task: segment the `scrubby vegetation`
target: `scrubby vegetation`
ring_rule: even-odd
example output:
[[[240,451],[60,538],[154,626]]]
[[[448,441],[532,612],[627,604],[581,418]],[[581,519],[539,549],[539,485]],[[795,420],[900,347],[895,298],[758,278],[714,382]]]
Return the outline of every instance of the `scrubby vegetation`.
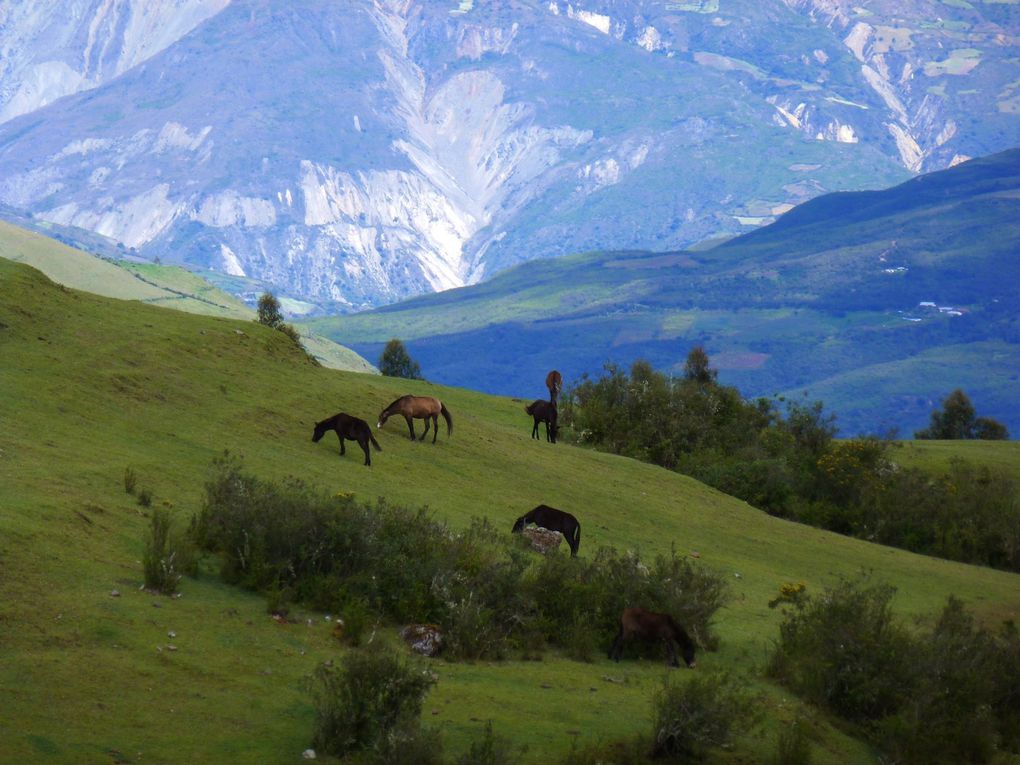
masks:
[[[190,541],[173,528],[172,517],[168,509],[160,507],[152,511],[143,557],[144,584],[146,588],[167,595],[175,593],[183,576],[195,572],[195,555]]]
[[[687,474],[773,514],[864,539],[950,559],[1020,571],[1020,488],[1007,472],[957,461],[942,475],[896,466],[892,442],[875,437],[836,441],[835,416],[826,413],[821,402],[767,400],[744,401],[737,390],[717,383],[703,351],[697,347],[689,356],[683,377],[673,378],[653,370],[647,362],[637,361],[628,373],[610,364],[599,380],[583,378],[565,394],[560,419],[576,442],[658,464]]]
[[[315,671],[312,687],[316,710],[313,744],[316,750],[338,757],[351,756],[357,763],[385,765],[404,763],[411,765],[428,765],[441,762],[442,747],[437,731],[422,730],[420,723],[421,708],[427,692],[435,684],[435,678],[429,670],[385,649],[349,651],[337,666],[323,664]]]
[[[1015,680],[1020,670],[1020,636],[1011,622],[995,633],[978,626],[959,601],[951,597],[932,625],[912,632],[892,619],[893,588],[861,579],[846,580],[818,595],[808,595],[802,586],[789,586],[769,605],[780,605],[787,611],[768,665],[768,674],[813,703],[853,723],[896,762],[955,763],[987,763],[999,749],[1018,753],[1018,703],[1020,696]]]
[[[293,478],[277,485],[245,473],[239,460],[228,456],[215,461],[203,508],[192,524],[193,535],[203,549],[219,554],[225,580],[272,596],[277,606],[292,601],[362,620],[364,608],[395,621],[441,624],[448,655],[461,658],[502,657],[514,649],[529,651],[550,644],[584,660],[607,649],[623,609],[637,602],[673,614],[703,648],[714,648],[717,639],[711,627],[713,617],[726,600],[727,589],[720,575],[675,554],[659,555],[647,567],[635,554],[604,547],[585,560],[558,553],[537,559],[520,537],[497,533],[487,522],[478,520],[463,532],[454,532],[424,509],[411,510],[380,501],[369,505],[348,494],[329,495]]]

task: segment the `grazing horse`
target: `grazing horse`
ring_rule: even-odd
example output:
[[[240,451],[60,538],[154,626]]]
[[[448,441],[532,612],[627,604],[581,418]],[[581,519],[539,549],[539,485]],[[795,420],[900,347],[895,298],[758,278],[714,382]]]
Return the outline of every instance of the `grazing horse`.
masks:
[[[389,417],[393,415],[403,415],[408,425],[411,440],[415,440],[413,419],[425,419],[425,428],[420,440],[424,441],[430,426],[430,420],[434,427],[434,434],[433,443],[435,443],[438,433],[438,417],[441,413],[447,423],[448,435],[452,435],[452,418],[446,406],[436,398],[410,395],[405,395],[393,402],[380,413],[377,427],[381,428]]]
[[[525,407],[525,412],[534,418],[534,424],[532,434],[532,439],[539,439],[538,430],[540,422],[544,422],[546,431],[547,441],[555,444],[557,433],[557,407],[554,401],[537,400]]]
[[[365,455],[364,465],[371,466],[369,446],[370,441],[377,451],[381,451],[381,447],[375,439],[367,422],[359,418],[341,412],[315,424],[312,441],[317,443],[328,430],[334,430],[338,436],[340,444],[340,454],[345,456],[345,439],[357,441],[363,450]]]
[[[512,528],[512,533],[521,533],[527,523],[533,523],[548,530],[560,532],[564,537],[571,549],[571,556],[576,557],[580,542],[580,525],[576,518],[571,514],[546,505],[541,504],[517,519]]]
[[[622,613],[618,632],[609,653],[609,658],[618,662],[622,653],[624,643],[634,639],[650,642],[662,640],[667,648],[669,666],[679,666],[674,644],[679,644],[686,665],[690,668],[695,668],[695,645],[685,630],[668,614],[654,612],[638,607],[626,608]]]
[[[562,388],[562,376],[560,372],[556,370],[551,370],[546,377],[546,387],[548,388],[550,396],[550,400],[554,405],[557,401],[558,395]]]

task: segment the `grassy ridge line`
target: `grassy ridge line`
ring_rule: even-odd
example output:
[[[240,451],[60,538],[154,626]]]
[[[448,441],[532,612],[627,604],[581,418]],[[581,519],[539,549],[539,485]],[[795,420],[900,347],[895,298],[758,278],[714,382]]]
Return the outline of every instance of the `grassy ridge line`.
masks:
[[[0,257],[34,266],[60,284],[109,297],[142,302],[198,314],[252,320],[256,313],[240,300],[214,286],[199,276],[182,268],[145,263],[113,262],[73,248],[34,232],[0,221]],[[355,352],[321,336],[307,333],[302,336],[302,344],[326,367],[359,372],[374,372],[375,368]]]
[[[0,534],[0,695],[7,699],[0,761],[108,762],[111,749],[148,761],[295,761],[307,743],[312,712],[301,683],[317,662],[336,654],[321,615],[310,614],[314,625],[276,625],[265,616],[264,601],[221,585],[213,575],[186,582],[181,600],[158,599],[138,591],[144,516],[123,489],[124,468],[131,466],[158,502],[171,502],[184,520],[201,505],[202,482],[212,458],[226,449],[245,455],[247,469],[269,479],[295,474],[319,486],[416,506],[426,502],[455,528],[483,515],[501,528],[539,501],[569,509],[583,520],[581,555],[591,555],[600,543],[637,549],[646,557],[676,545],[732,579],[735,599],[719,620],[722,650],[701,660],[701,667],[752,670],[775,635],[779,616],[765,605],[785,581],[804,581],[815,591],[841,574],[870,569],[900,589],[895,605],[902,616],[932,612],[953,592],[991,621],[1020,615],[1020,577],[878,547],[775,519],[689,479],[636,461],[532,441],[523,402],[414,382],[330,371],[310,365],[282,335],[250,323],[161,311],[135,303],[112,301],[58,287],[30,269],[0,260]],[[538,664],[436,665],[440,683],[426,704],[426,720],[444,729],[451,751],[462,750],[490,716],[499,732],[531,747],[527,762],[543,762],[568,749],[572,729],[584,743],[645,730],[649,697],[662,670],[656,662],[583,664],[550,658]],[[313,421],[342,409],[370,420],[392,399],[405,392],[438,394],[453,412],[455,435],[433,444],[407,441],[404,422],[393,421],[377,434],[384,450],[364,469],[357,449],[340,459],[335,441],[310,442]],[[825,745],[816,762],[862,761],[863,747],[820,722]],[[794,714],[787,696],[765,686],[776,715]],[[763,759],[753,739],[732,760]]]
[[[251,318],[254,313],[239,301],[180,268],[140,264],[117,264],[70,247],[41,235],[0,221],[0,256],[38,268],[57,282],[108,297],[162,304],[188,311],[235,318]]]

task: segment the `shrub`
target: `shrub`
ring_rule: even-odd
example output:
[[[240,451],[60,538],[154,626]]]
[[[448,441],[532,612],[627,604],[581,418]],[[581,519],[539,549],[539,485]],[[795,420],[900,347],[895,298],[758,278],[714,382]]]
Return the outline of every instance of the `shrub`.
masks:
[[[312,690],[316,711],[313,747],[338,757],[358,752],[394,755],[404,748],[420,744],[420,712],[425,695],[435,682],[434,675],[385,650],[360,650],[347,653],[339,667],[322,665],[314,672]]]
[[[152,503],[152,499],[153,495],[151,489],[146,488],[137,492],[137,501],[140,506],[145,507],[150,507]]]
[[[731,675],[702,673],[681,681],[667,679],[654,698],[653,754],[672,762],[700,761],[710,749],[728,744],[735,734],[751,728],[756,723],[755,700],[747,689],[746,682]]]
[[[772,765],[811,765],[812,759],[811,748],[807,734],[806,727],[800,720],[796,720],[793,724],[781,729],[777,737],[775,756],[771,761]]]
[[[195,557],[188,539],[173,533],[171,513],[165,508],[156,508],[151,515],[148,534],[146,538],[143,559],[144,583],[146,588],[165,594],[175,593],[184,574],[195,572]]]
[[[930,634],[916,644],[913,656],[909,659],[916,682],[909,696],[905,697],[898,713],[885,720],[879,729],[883,748],[902,762],[924,762],[930,765],[989,762],[997,747],[996,688],[999,681],[996,642],[992,635],[978,628],[959,600],[951,598],[939,616]]]
[[[768,669],[770,674],[804,697],[850,720],[876,720],[896,709],[913,684],[907,660],[913,647],[909,636],[893,623],[890,602],[895,590],[887,585],[866,586],[865,580],[844,580],[819,596],[797,598],[780,627],[780,639],[771,656]]]
[[[492,721],[488,720],[481,739],[472,742],[468,751],[456,760],[457,765],[510,765],[521,759],[514,752],[511,742],[506,738],[496,735],[493,731]]]

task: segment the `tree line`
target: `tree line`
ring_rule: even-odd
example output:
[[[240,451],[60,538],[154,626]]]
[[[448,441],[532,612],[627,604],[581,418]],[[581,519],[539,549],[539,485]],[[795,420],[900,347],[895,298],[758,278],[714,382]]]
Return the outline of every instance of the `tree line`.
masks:
[[[778,398],[745,400],[735,388],[720,384],[703,348],[696,348],[688,355],[682,375],[673,377],[654,370],[647,361],[636,361],[628,372],[610,363],[598,380],[585,376],[569,388],[561,406],[560,421],[567,438],[602,450],[637,458],[689,475],[772,514],[867,540],[951,559],[1020,571],[1020,494],[1015,480],[1006,472],[956,459],[943,474],[899,466],[894,459],[895,444],[886,438],[866,437],[837,441],[835,419],[820,402]],[[990,418],[979,418],[963,391],[953,391],[921,437],[1007,437],[1005,427]]]

